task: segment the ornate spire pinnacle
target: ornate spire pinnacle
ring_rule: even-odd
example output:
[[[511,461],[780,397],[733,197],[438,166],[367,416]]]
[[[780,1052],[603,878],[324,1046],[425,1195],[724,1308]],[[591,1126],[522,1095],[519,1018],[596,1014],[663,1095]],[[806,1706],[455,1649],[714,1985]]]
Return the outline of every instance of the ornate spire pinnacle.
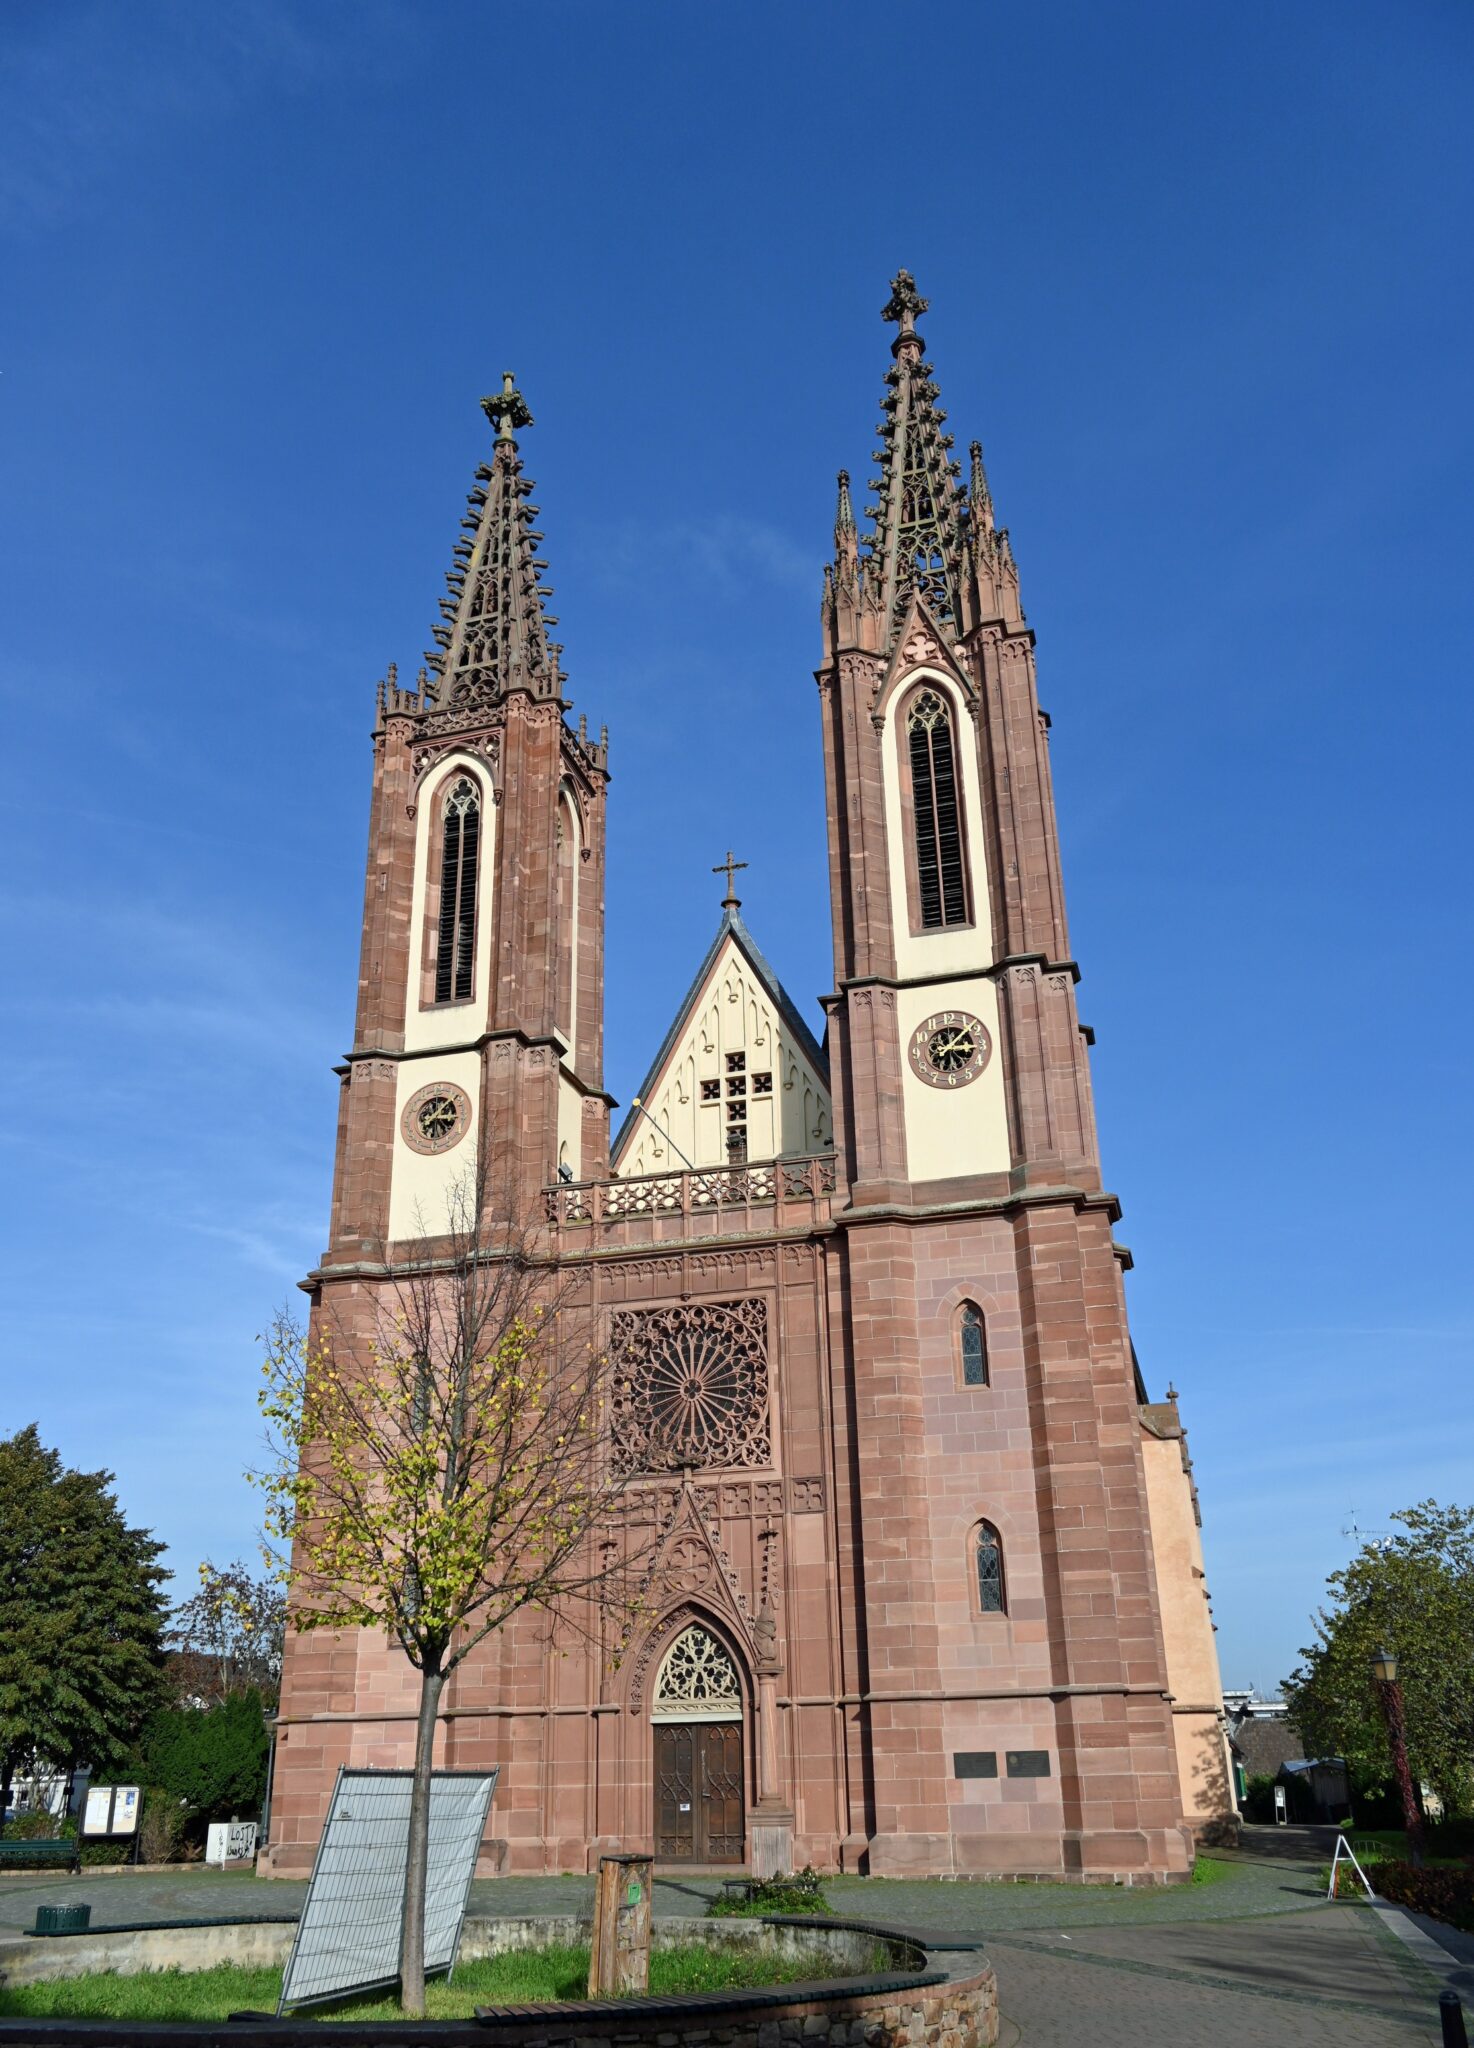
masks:
[[[871,484],[880,502],[869,510],[876,528],[869,542],[865,574],[883,610],[885,648],[891,645],[913,591],[921,596],[939,622],[960,627],[965,499],[957,481],[961,468],[950,456],[954,438],[944,431],[946,414],[936,402],[939,394],[914,321],[927,307],[909,270],[898,271],[881,317],[898,325],[880,432],[883,441],[876,454],[881,474]]]
[[[903,343],[914,338],[920,347],[920,337],[915,335],[915,316],[929,309],[929,301],[918,294],[912,274],[903,267],[892,281],[891,295],[880,316],[886,321],[898,323],[901,328],[892,352],[898,353]]]
[[[850,473],[842,468],[838,473],[838,499],[835,528],[836,548],[843,548],[847,537],[855,534],[855,522],[850,492]]]
[[[484,398],[481,406],[497,433],[492,465],[478,468],[441,609],[444,623],[435,629],[436,648],[426,658],[434,676],[432,724],[438,730],[473,724],[514,689],[561,701],[560,648],[549,640],[547,628],[558,623],[542,606],[553,592],[539,581],[548,564],[536,554],[542,536],[532,525],[539,509],[529,502],[534,485],[523,476],[514,431],[532,424],[532,415],[509,372],[504,372],[502,392]]]
[[[533,416],[515,385],[514,373],[509,370],[503,372],[503,387],[501,393],[484,397],[481,402],[482,409],[496,432],[498,441],[514,441],[514,430],[534,424]]]
[[[970,443],[971,472],[968,496],[970,515],[975,531],[991,531],[994,526],[994,516],[990,490],[983,461],[981,442],[975,440]]]

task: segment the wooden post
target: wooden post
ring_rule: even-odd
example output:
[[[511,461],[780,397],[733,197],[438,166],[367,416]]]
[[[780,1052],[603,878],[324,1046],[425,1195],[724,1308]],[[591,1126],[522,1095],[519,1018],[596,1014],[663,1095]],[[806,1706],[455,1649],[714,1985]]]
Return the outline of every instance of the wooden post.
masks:
[[[653,1861],[650,1856],[601,1856],[597,1878],[588,1986],[589,1998],[603,1998],[648,1992]]]

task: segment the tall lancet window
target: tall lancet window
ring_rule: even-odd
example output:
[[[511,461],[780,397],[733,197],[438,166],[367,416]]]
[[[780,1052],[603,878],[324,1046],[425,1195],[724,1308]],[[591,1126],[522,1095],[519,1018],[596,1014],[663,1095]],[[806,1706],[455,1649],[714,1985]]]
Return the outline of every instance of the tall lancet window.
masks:
[[[476,785],[464,776],[453,787],[445,801],[434,1000],[441,1002],[469,1000],[473,993],[480,811],[480,800]]]
[[[998,1532],[991,1524],[984,1522],[978,1526],[975,1537],[975,1563],[980,1611],[984,1613],[1006,1613],[1006,1604],[1002,1546]]]
[[[968,911],[963,852],[960,802],[952,717],[939,692],[924,689],[912,702],[907,721],[919,906],[923,929],[967,923]]]

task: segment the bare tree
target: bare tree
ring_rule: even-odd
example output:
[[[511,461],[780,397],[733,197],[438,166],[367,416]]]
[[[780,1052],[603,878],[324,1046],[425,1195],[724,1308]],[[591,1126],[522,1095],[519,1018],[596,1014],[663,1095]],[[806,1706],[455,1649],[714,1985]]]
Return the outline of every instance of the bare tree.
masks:
[[[420,1675],[401,1952],[401,1998],[407,2014],[424,2011],[424,1922],[431,1771],[439,1703],[449,1675],[486,1637],[528,1608],[595,1640],[598,1609],[634,1617],[644,1559],[630,1535],[623,1488],[611,1472],[605,1424],[607,1362],[569,1300],[570,1288],[539,1252],[537,1223],[489,1214],[485,1158],[449,1188],[446,1230],[432,1236],[422,1227],[409,1257],[396,1263],[369,1331],[356,1336],[325,1324],[309,1336],[283,1311],[267,1337],[262,1395],[274,1462],[255,1477],[266,1491],[268,1535],[291,1548],[292,1625],[301,1630],[358,1626],[385,1629]]]
[[[199,1566],[199,1591],[173,1608],[165,1641],[179,1692],[221,1701],[235,1691],[254,1687],[269,1701],[274,1701],[279,1685],[287,1605],[281,1584],[271,1577],[256,1578],[239,1558],[222,1570],[207,1559]]]

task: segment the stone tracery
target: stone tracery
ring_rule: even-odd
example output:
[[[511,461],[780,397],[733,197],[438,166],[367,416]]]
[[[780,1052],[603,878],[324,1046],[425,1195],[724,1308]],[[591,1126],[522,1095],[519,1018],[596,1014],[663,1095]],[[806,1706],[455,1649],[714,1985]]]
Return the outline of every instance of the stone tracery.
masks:
[[[735,1666],[725,1646],[708,1630],[693,1622],[676,1639],[662,1662],[654,1693],[653,1718],[657,1720],[680,1720],[741,1719],[741,1690]]]
[[[611,1430],[615,1468],[622,1473],[765,1465],[771,1461],[768,1403],[767,1303],[761,1296],[737,1301],[684,1304],[667,1308],[619,1311],[614,1317],[610,1351],[615,1360]]]

